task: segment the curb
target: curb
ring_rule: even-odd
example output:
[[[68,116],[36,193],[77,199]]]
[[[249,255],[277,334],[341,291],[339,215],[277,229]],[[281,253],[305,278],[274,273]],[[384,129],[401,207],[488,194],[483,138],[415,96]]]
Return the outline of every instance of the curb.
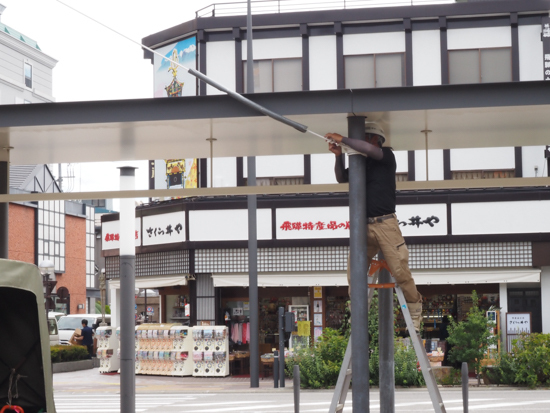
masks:
[[[84,360],[68,362],[52,363],[52,372],[57,373],[70,372],[83,370],[92,369],[94,368],[94,360],[88,359],[89,360]]]

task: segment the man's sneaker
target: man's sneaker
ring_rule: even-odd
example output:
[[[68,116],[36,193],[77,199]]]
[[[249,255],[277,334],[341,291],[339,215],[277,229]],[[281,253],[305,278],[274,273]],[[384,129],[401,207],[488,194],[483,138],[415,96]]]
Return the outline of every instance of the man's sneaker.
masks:
[[[416,330],[416,334],[420,332],[420,326],[422,319],[422,303],[420,302],[418,303],[407,303],[408,308],[413,322],[414,328]]]

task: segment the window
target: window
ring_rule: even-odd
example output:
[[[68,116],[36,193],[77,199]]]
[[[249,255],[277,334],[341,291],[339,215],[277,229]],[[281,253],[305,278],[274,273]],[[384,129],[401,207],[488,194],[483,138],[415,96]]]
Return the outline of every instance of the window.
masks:
[[[32,88],[32,67],[30,64],[26,63],[24,63],[24,72],[25,82],[25,86],[29,88]]]
[[[507,178],[511,178],[515,177],[515,169],[503,169],[499,170],[478,170],[456,171],[452,171],[452,180],[471,179],[492,179]]]
[[[508,82],[512,80],[511,48],[488,48],[484,49],[458,50],[449,51],[449,84],[483,83],[498,82]]]
[[[404,53],[394,53],[390,54],[380,54],[344,56],[345,76],[345,87],[350,89],[357,88],[394,87],[399,87],[405,85],[405,74]]]
[[[254,92],[258,93],[267,92],[302,91],[302,58],[290,58],[288,59],[280,59],[254,60]],[[247,93],[247,62],[243,61],[244,92]]]

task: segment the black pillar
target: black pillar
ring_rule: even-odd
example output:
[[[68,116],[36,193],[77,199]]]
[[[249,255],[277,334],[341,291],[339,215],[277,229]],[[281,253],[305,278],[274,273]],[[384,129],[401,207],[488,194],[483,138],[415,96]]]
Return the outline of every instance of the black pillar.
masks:
[[[9,216],[8,211],[9,207],[9,203],[0,203],[0,258],[8,259],[8,238]],[[9,194],[9,161],[0,161],[0,194],[5,195]]]
[[[369,352],[363,350],[369,348],[368,325],[368,297],[367,234],[366,205],[366,158],[360,155],[352,155],[349,161],[349,193],[350,215],[350,256],[351,286],[352,340],[352,347],[355,351],[352,359],[353,385],[352,399],[353,403],[353,412],[369,413]],[[352,139],[358,139],[365,140],[365,116],[349,116],[348,121],[348,136]]]

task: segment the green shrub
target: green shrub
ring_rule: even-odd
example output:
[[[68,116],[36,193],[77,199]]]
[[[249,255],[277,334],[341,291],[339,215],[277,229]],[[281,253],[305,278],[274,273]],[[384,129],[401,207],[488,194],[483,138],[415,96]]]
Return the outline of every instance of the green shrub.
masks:
[[[74,361],[84,360],[88,358],[88,349],[84,346],[73,346],[58,345],[50,347],[51,353],[51,362],[54,363]]]
[[[300,373],[301,387],[314,389],[331,387],[336,385],[349,338],[349,331],[347,327],[338,331],[326,328],[319,340],[310,348],[302,349],[292,357],[287,357],[285,365],[285,372],[288,377],[292,377],[294,365],[300,365]],[[407,347],[402,343],[395,340],[395,385],[410,386],[418,386],[424,384],[422,373],[417,370],[417,358],[412,346]],[[369,355],[370,385],[378,385],[379,381],[378,302],[376,291],[369,312]]]
[[[512,341],[513,344],[511,353],[514,359],[515,377],[516,383],[523,384],[533,387],[540,385],[550,384],[550,334],[544,334],[534,333],[530,335],[524,335],[517,339]]]
[[[451,317],[449,317],[450,324],[448,327],[449,336],[446,341],[453,346],[449,353],[449,360],[453,362],[466,362],[470,365],[475,366],[475,370],[478,376],[478,386],[480,383],[481,367],[481,363],[488,349],[488,347],[497,343],[498,338],[491,334],[491,329],[495,327],[495,323],[486,318],[485,311],[479,308],[479,303],[478,296],[475,290],[472,293],[473,305],[468,312],[466,320],[457,322]]]
[[[423,386],[425,383],[422,372],[418,371],[417,364],[417,357],[412,344],[407,347],[404,343],[396,340],[395,344],[394,364],[395,362],[395,384],[403,386]]]
[[[451,368],[450,373],[450,374],[443,377],[439,380],[437,380],[438,384],[440,384],[446,386],[450,386],[461,385],[462,381],[461,370],[459,369]]]
[[[287,357],[285,365],[285,372],[287,376],[292,377],[293,373],[293,365],[300,365],[300,375],[301,387],[317,389],[330,387],[336,384],[345,352],[348,340],[336,330],[325,328],[323,333],[313,347],[305,348],[300,350],[292,357]]]

